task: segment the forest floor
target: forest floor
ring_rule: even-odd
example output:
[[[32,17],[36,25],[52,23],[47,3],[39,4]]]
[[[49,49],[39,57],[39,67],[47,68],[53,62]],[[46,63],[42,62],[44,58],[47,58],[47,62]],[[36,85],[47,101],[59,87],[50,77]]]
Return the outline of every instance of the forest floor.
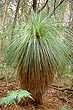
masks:
[[[4,103],[1,107],[0,105],[0,110],[73,110],[73,89],[70,89],[67,85],[63,84],[54,83],[51,88],[48,88],[48,90],[43,96],[43,100],[44,104],[42,105],[37,106],[39,107],[32,106],[34,105],[21,106],[17,104],[17,105],[12,104],[11,106],[10,104],[6,106]],[[9,94],[9,90],[10,91],[20,90],[21,89],[19,85],[20,85],[20,82],[18,80],[16,81],[14,76],[10,75],[8,80],[6,84],[6,80],[3,76],[2,74],[0,77],[0,85],[1,83],[0,90],[0,98],[5,97],[8,92]]]

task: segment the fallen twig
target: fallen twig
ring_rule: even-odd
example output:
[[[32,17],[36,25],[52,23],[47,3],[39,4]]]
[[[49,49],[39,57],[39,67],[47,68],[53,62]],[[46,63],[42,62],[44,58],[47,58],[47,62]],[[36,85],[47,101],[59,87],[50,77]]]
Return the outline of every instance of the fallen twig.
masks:
[[[67,91],[73,92],[73,89],[68,88],[64,88],[61,86],[55,85],[53,85],[51,86],[55,89],[63,92],[65,91],[69,92]]]

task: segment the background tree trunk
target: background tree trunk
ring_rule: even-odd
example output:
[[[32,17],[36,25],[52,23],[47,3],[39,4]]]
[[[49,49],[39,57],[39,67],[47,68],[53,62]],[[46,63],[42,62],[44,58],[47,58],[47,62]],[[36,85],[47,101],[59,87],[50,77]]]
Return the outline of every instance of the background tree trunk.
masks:
[[[46,6],[48,2],[48,0],[46,0],[46,1],[43,7],[39,10],[38,11],[39,14]]]
[[[5,7],[4,11],[3,18],[2,30],[1,43],[1,51],[3,48],[3,33],[5,20],[7,9],[7,0],[5,0]]]
[[[62,13],[62,18],[64,22],[63,21],[63,26],[67,25],[66,24],[66,20],[67,22],[66,18],[67,20],[68,18],[66,14],[69,12],[66,11],[68,4],[69,0],[64,0],[63,12]]]
[[[2,23],[3,11],[2,6],[3,8],[3,2],[0,1],[0,31],[1,29]]]
[[[54,9],[50,15],[50,18],[52,16],[55,11],[64,1],[65,0],[61,0],[60,2]]]
[[[14,31],[15,25],[16,25],[18,12],[19,10],[20,0],[19,0],[17,6],[15,15],[14,19],[12,32],[12,36],[11,36],[13,40]]]
[[[33,0],[33,9],[36,14],[37,8],[37,0]]]

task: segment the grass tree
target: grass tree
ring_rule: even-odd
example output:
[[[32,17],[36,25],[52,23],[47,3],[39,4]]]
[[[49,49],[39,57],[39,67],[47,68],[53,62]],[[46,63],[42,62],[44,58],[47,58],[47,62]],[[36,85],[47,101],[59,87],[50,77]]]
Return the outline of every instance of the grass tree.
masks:
[[[71,59],[70,52],[71,47],[72,47],[71,43],[72,35],[71,31],[62,26],[62,24],[52,18],[50,20],[48,17],[44,18],[40,15],[33,16],[32,19],[30,17],[30,22],[24,26],[19,26],[15,31],[15,36],[12,43],[10,43],[11,39],[7,41],[7,52],[6,54],[8,63],[10,63],[10,64],[15,61],[16,69],[17,69],[17,73],[19,76],[20,81],[21,83],[21,87],[25,90],[29,91],[31,93],[34,100],[34,102],[40,103],[41,105],[42,101],[42,96],[48,88],[52,83],[54,76],[59,67],[63,64],[69,63]]]

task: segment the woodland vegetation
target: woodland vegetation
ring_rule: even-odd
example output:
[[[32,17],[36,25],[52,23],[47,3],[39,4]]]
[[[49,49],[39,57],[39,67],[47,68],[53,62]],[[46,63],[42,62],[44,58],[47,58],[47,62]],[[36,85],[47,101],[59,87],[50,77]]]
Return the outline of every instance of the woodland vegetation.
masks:
[[[72,51],[73,33],[73,0],[1,0],[0,3],[0,54],[0,87],[0,109],[3,110],[72,110],[73,108],[73,55]]]

